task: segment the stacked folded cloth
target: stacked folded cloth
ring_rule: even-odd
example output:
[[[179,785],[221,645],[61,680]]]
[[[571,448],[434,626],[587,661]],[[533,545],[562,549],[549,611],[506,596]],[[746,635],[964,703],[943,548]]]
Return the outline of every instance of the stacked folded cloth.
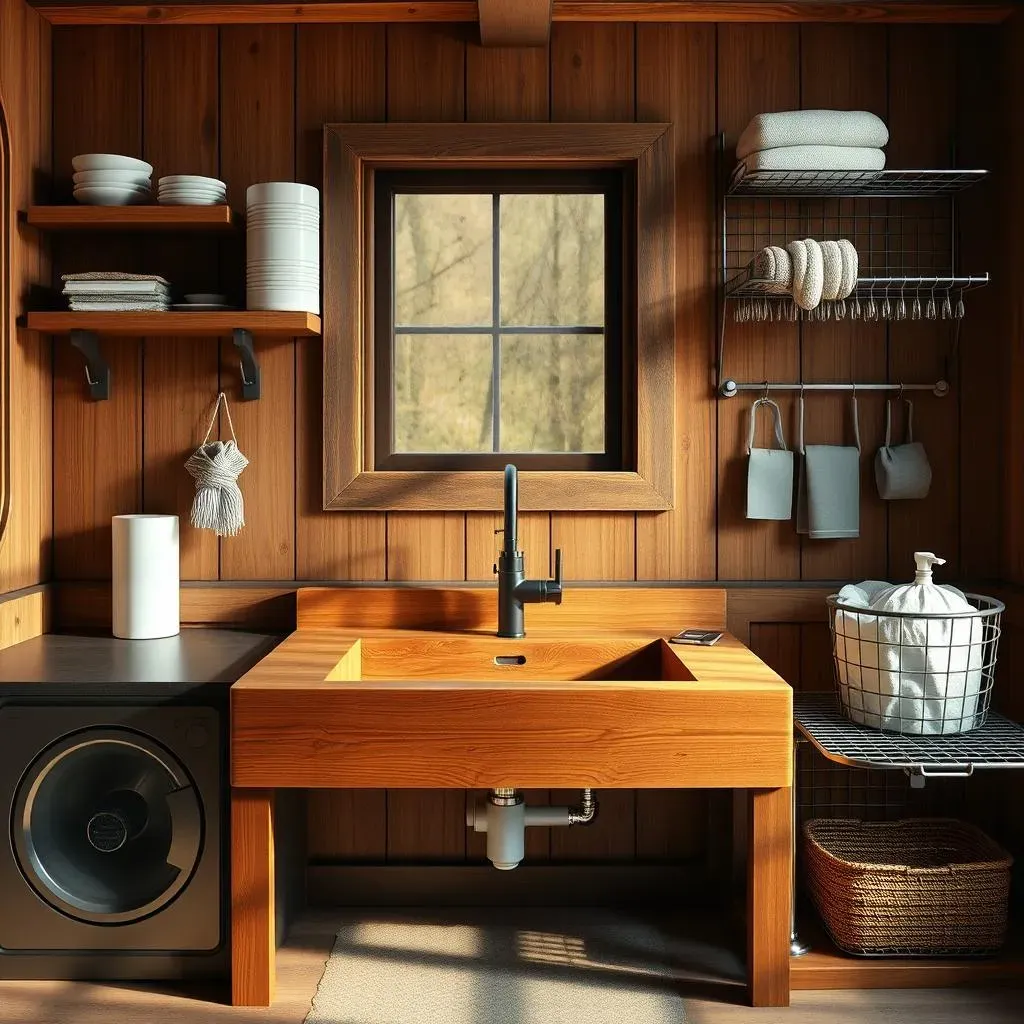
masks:
[[[81,312],[151,312],[166,311],[170,308],[171,296],[169,283],[160,276],[107,272],[63,275],[64,286],[63,294],[68,297],[70,310]]]
[[[748,266],[750,279],[759,283],[764,293],[776,295],[791,294],[796,307],[806,311],[817,310],[823,303],[835,303],[835,315],[840,318],[846,315],[845,300],[855,291],[859,269],[859,257],[853,244],[847,239],[819,242],[813,239],[791,241],[786,247],[770,246],[763,248]]]
[[[802,110],[758,114],[750,121],[737,142],[736,153],[738,163],[733,175],[734,182],[755,171],[881,171],[885,166],[884,148],[889,138],[887,127],[879,117],[867,111]]]

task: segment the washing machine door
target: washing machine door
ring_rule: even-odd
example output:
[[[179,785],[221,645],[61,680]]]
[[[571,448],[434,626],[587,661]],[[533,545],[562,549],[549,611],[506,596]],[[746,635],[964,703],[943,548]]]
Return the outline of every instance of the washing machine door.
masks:
[[[38,756],[19,783],[10,826],[20,869],[38,894],[50,905],[76,920],[102,924],[124,924],[144,918],[167,906],[188,883],[200,856],[203,826],[202,808],[191,779],[177,760],[157,741],[128,729],[92,728],[64,737]]]

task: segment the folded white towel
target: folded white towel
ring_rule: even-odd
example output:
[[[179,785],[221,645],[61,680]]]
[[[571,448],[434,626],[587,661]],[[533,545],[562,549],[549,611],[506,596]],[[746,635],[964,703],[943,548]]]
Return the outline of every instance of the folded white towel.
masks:
[[[879,149],[832,146],[813,146],[807,145],[779,148],[751,153],[741,160],[733,174],[734,181],[757,171],[846,170],[879,171],[885,168],[885,153]]]
[[[792,260],[793,268],[793,299],[800,308],[807,310],[817,307],[821,303],[824,280],[824,270],[822,249],[818,242],[812,239],[790,242],[787,246],[787,250]]]
[[[859,258],[856,248],[848,239],[839,239],[838,244],[842,257],[842,277],[839,298],[844,300],[855,290],[859,274]]]
[[[736,154],[741,161],[750,153],[784,147],[811,146],[828,146],[878,148],[887,145],[889,134],[885,124],[879,117],[869,112],[817,109],[763,113],[753,117],[737,141]]]
[[[793,274],[792,260],[787,250],[779,246],[768,246],[763,248],[750,264],[751,276],[768,284],[765,291],[775,294],[788,294],[792,288]]]
[[[821,246],[823,258],[823,277],[822,300],[833,301],[839,299],[843,273],[843,256],[837,241],[821,241]]]

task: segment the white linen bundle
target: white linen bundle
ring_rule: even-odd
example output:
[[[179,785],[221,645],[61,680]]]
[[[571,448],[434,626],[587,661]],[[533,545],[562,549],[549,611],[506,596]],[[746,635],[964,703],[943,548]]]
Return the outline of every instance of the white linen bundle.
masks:
[[[983,625],[979,616],[955,616],[975,611],[962,592],[953,587],[933,584],[931,566],[945,561],[929,552],[915,552],[917,570],[913,584],[896,586],[877,580],[844,587],[838,594],[839,603],[865,609],[862,613],[837,608],[835,615],[836,660],[841,698],[852,721],[879,729],[917,735],[955,735],[975,728],[983,674]],[[920,611],[922,618],[906,614]]]

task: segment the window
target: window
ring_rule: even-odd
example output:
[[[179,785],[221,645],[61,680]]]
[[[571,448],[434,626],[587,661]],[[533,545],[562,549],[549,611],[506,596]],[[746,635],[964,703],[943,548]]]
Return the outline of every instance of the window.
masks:
[[[670,124],[632,123],[567,123],[330,124],[324,128],[323,231],[323,508],[330,510],[496,510],[502,508],[502,464],[519,464],[521,510],[662,510],[674,503],[676,298],[675,253],[675,159]]]
[[[622,291],[621,172],[400,171],[378,173],[375,184],[375,469],[500,469],[512,458],[521,470],[622,470]]]

